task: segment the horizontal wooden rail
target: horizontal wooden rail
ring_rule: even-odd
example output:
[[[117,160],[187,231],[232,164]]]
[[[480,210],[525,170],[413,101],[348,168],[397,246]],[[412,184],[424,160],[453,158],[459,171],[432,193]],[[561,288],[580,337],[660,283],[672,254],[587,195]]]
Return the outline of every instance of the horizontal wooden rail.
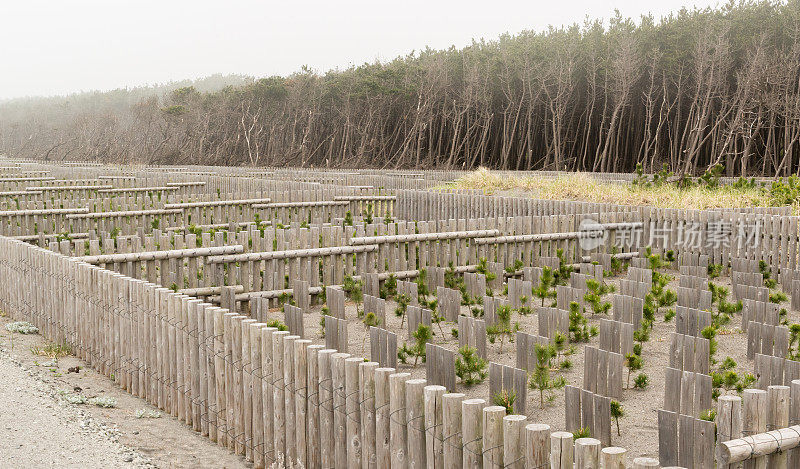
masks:
[[[389,201],[389,200],[393,201],[397,199],[397,197],[392,195],[354,195],[350,196],[334,196],[334,200],[341,201]]]
[[[497,244],[510,243],[533,242],[597,237],[602,236],[605,231],[609,231],[627,228],[638,228],[642,227],[642,222],[635,222],[633,223],[620,223],[592,225],[592,229],[581,231],[554,233],[543,233],[520,235],[512,235],[478,239],[476,240],[476,244]],[[602,229],[597,228],[602,227]]]
[[[44,192],[38,191],[28,191],[25,190],[21,191],[0,191],[0,196],[10,197],[17,196],[43,195],[41,194]]]
[[[84,207],[85,208],[74,208],[52,209],[36,209],[24,210],[0,211],[0,217],[15,216],[44,215],[66,214],[68,216],[78,214],[88,214],[89,209]]]
[[[110,189],[114,187],[111,185],[76,185],[72,186],[34,186],[26,187],[26,191],[32,192],[51,191],[60,191],[83,190],[93,190]]]
[[[258,198],[256,199],[219,200],[192,202],[164,204],[164,208],[169,209],[180,209],[204,207],[221,206],[246,205],[261,204],[270,203],[271,198]]]
[[[98,191],[99,193],[110,194],[116,193],[149,192],[157,192],[178,190],[178,187],[156,186],[153,187],[141,187],[119,188],[113,188],[103,189]]]
[[[349,201],[341,201],[335,200],[333,201],[312,201],[290,202],[259,204],[253,204],[252,208],[259,209],[284,208],[304,207],[341,206],[349,205]]]
[[[151,210],[141,210],[121,211],[101,212],[83,213],[79,214],[67,215],[67,219],[107,218],[114,217],[157,215],[180,214],[184,212],[179,209],[153,209]]]
[[[76,257],[76,260],[91,264],[119,263],[124,262],[158,260],[177,258],[202,257],[207,256],[240,253],[244,251],[243,245],[229,245],[225,246],[204,248],[152,251],[133,253],[112,254]]]
[[[206,185],[206,181],[195,181],[193,182],[167,182],[166,185],[168,186],[181,187],[198,186],[202,186]]]
[[[377,236],[363,237],[354,237],[349,240],[349,245],[358,245],[377,244],[401,242],[410,242],[461,239],[496,237],[500,234],[500,230],[471,230],[469,231],[463,231],[398,235]]]
[[[227,255],[211,256],[206,259],[206,263],[221,263],[242,262],[266,260],[311,257],[318,257],[330,255],[341,255],[377,251],[377,245],[364,245],[360,246],[342,246],[304,249],[260,252],[232,255]]]
[[[800,424],[767,432],[717,443],[716,456],[717,462],[720,467],[725,467],[724,465],[733,464],[747,460],[775,453],[779,451],[783,452],[800,446]]]

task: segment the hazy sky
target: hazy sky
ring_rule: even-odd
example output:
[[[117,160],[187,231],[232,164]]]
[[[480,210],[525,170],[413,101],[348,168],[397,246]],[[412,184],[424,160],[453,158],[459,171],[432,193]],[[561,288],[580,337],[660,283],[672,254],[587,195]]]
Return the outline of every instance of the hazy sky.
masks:
[[[304,65],[321,71],[379,59],[384,60],[429,46],[435,48],[468,45],[472,38],[494,38],[503,33],[581,22],[585,18],[609,18],[616,7],[625,16],[637,17],[650,11],[657,17],[683,7],[718,5],[710,0],[563,0],[557,1],[457,0],[413,0],[388,2],[343,0],[262,2],[237,0],[211,2],[174,0],[102,1],[80,0],[0,0],[0,99],[19,96],[62,94],[82,90],[109,89],[219,74],[237,73],[258,76],[289,74]]]

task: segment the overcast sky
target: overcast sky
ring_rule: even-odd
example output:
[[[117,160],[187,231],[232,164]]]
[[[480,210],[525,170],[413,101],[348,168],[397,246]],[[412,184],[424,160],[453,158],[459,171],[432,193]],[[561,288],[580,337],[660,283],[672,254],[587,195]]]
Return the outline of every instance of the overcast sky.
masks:
[[[412,0],[388,2],[343,0],[262,2],[238,0],[219,1],[149,0],[0,0],[0,99],[21,96],[62,94],[85,90],[103,90],[219,74],[237,73],[255,76],[286,75],[305,65],[319,71],[390,58],[429,46],[433,48],[462,47],[479,38],[492,39],[505,32],[515,33],[527,29],[542,30],[549,26],[582,22],[584,18],[609,18],[616,7],[623,15],[636,18],[650,11],[657,17],[684,7],[718,5],[716,0],[585,0],[533,1]]]

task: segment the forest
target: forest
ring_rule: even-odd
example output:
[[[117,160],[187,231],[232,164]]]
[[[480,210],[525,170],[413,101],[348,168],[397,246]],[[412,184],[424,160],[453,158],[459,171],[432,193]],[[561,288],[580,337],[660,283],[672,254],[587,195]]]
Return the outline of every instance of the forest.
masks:
[[[632,172],[639,162],[650,173],[666,166],[677,175],[698,174],[720,163],[727,175],[783,176],[800,173],[800,0],[731,2],[715,9],[682,10],[665,17],[612,18],[482,40],[460,49],[423,50],[390,60],[320,73],[306,67],[292,75],[256,79],[217,76],[213,83],[78,94],[66,97],[31,98],[0,101],[0,152],[12,157],[136,164],[158,164],[471,169],[481,166],[500,169]]]

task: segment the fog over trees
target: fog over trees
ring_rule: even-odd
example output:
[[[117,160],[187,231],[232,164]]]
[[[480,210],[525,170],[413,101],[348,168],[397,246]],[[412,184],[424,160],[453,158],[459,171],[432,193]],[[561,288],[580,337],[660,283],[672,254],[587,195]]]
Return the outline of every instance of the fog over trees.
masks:
[[[343,167],[382,167],[552,169],[631,172],[639,161],[651,172],[666,163],[675,173],[696,173],[721,162],[729,175],[784,175],[800,173],[800,0],[732,3],[717,9],[680,11],[662,19],[613,17],[605,27],[599,20],[541,32],[530,31],[475,43],[462,49],[418,51],[385,63],[373,63],[320,74],[305,68],[290,76],[252,80],[245,77],[216,76],[193,83],[176,83],[160,87],[80,94],[67,97],[18,99],[0,102],[0,151],[10,156],[49,159],[158,164],[293,165]]]

